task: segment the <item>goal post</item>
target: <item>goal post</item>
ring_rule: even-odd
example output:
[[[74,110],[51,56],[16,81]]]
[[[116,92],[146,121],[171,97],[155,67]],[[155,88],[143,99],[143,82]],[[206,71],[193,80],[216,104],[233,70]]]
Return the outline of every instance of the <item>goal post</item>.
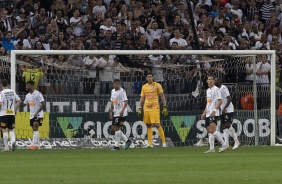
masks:
[[[248,55],[249,56],[253,56],[253,62],[255,62],[255,56],[260,55],[266,55],[270,56],[271,70],[270,75],[271,73],[270,82],[270,122],[271,126],[270,133],[270,145],[273,146],[276,144],[276,97],[275,93],[276,89],[275,88],[276,84],[275,79],[276,75],[275,64],[275,59],[276,55],[274,50],[46,50],[12,50],[11,53],[11,88],[15,90],[16,88],[16,56],[19,55],[217,55],[221,56],[225,55],[240,56]],[[255,129],[257,126],[258,122],[255,122]],[[254,143],[258,144],[257,139]],[[256,86],[255,81],[253,86]],[[255,93],[257,91],[252,91]]]

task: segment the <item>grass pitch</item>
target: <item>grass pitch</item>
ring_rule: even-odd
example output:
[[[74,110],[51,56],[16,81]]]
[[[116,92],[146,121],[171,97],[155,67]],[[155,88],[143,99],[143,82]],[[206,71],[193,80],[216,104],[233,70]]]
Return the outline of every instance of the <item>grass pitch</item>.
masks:
[[[83,150],[18,150],[12,153],[0,153],[0,162],[1,166],[0,175],[0,184],[31,184],[35,183],[46,184],[92,184],[96,183],[123,184],[131,183],[178,184],[186,183],[195,184],[207,184],[211,183],[220,184],[263,184],[282,183],[282,147],[267,147],[241,147],[236,151],[231,150],[221,153],[202,154],[209,148],[195,148],[187,147],[147,149],[133,149],[116,151],[112,151],[107,149]]]

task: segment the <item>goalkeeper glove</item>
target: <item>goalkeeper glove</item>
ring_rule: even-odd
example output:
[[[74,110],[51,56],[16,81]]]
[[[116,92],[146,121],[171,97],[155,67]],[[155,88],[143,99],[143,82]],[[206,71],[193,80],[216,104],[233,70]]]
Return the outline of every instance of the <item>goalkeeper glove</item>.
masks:
[[[163,109],[162,114],[165,116],[169,115],[168,114],[168,110],[166,106],[163,106]]]
[[[142,113],[142,109],[143,108],[139,107],[138,112],[138,117],[140,118]]]

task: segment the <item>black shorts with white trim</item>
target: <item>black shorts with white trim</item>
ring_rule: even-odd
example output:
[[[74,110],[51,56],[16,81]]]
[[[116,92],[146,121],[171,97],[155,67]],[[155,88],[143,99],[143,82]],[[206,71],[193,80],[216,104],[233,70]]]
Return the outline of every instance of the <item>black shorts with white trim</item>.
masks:
[[[208,127],[211,123],[215,123],[217,126],[217,124],[219,117],[220,116],[215,116],[213,117],[206,117],[205,122],[205,126]]]
[[[233,120],[233,112],[229,112],[231,113],[225,113],[224,115],[220,115],[221,124],[225,124],[228,123],[232,124]]]

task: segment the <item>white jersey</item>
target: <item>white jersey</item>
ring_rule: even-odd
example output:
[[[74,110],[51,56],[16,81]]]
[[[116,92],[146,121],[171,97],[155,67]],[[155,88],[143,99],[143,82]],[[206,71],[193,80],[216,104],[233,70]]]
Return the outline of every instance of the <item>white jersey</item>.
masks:
[[[266,62],[266,63],[259,62],[258,64],[257,62],[257,71],[258,69],[261,73],[258,78],[258,83],[269,83],[268,71],[269,72],[271,68],[271,65],[270,64]]]
[[[34,91],[32,94],[28,93],[25,98],[24,103],[24,104],[28,104],[30,109],[30,119],[33,119],[34,117],[34,115],[40,107],[41,106],[41,102],[44,102],[45,101],[42,95],[39,91],[35,90]],[[44,114],[43,115],[43,110],[41,110],[38,114],[37,118],[43,118]]]
[[[116,91],[114,88],[111,92],[111,99],[110,99],[113,104],[114,109],[113,110],[113,117],[118,117],[120,116],[120,112],[121,112],[123,108],[125,103],[123,102],[128,100],[127,98],[126,91],[122,88],[120,88],[120,89]],[[123,116],[124,117],[128,115],[127,108],[127,106],[124,111]]]
[[[217,101],[220,99],[222,99],[221,95],[219,91],[218,87],[214,86],[212,88],[208,88],[206,92],[207,98],[206,113],[206,117],[209,117],[213,110],[215,109]],[[219,116],[220,115],[219,112],[219,108],[216,112],[215,116]]]
[[[228,88],[224,85],[222,85],[219,89],[220,93],[222,97],[222,103],[220,109],[221,107],[221,110],[224,108],[227,102],[227,97],[231,95],[230,94]],[[229,113],[234,112],[234,107],[232,102],[231,101],[229,105],[226,109],[226,113]]]
[[[247,74],[245,80],[252,81],[253,81],[254,77],[253,73],[251,74]],[[253,64],[246,64],[245,67],[246,70],[255,70]],[[257,81],[257,75],[255,80]]]
[[[13,115],[15,115],[15,106],[16,102],[20,100],[19,96],[16,94],[14,90],[8,89],[4,89],[0,94],[0,102],[2,102],[2,107],[0,111],[0,116]]]

